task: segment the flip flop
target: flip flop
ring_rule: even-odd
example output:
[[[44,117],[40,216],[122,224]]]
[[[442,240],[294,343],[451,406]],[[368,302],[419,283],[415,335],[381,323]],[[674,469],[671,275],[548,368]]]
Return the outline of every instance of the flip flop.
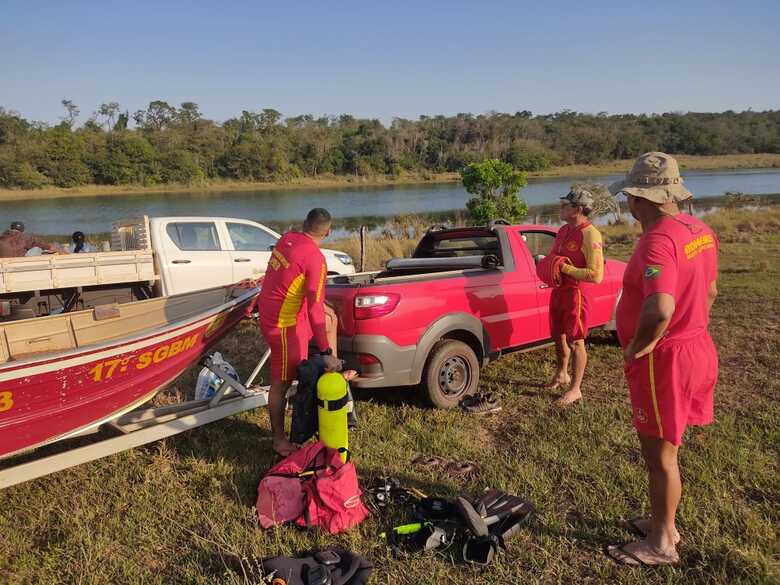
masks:
[[[477,473],[480,469],[478,464],[468,461],[450,461],[445,465],[444,470],[446,473],[453,477],[466,477]]]
[[[648,561],[644,560],[635,554],[629,551],[625,548],[630,542],[617,545],[610,545],[604,548],[604,554],[619,565],[631,566],[652,567],[658,566],[673,565],[679,563],[679,557],[667,557],[669,561]],[[620,556],[613,554],[617,552]]]
[[[413,465],[430,469],[444,467],[450,463],[450,460],[438,456],[422,454],[412,460]]]

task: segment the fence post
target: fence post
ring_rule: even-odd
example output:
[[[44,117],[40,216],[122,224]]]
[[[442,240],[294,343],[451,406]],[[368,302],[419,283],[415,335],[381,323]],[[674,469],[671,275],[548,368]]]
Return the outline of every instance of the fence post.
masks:
[[[359,272],[365,272],[366,245],[367,231],[367,226],[361,224],[360,231],[360,251]]]

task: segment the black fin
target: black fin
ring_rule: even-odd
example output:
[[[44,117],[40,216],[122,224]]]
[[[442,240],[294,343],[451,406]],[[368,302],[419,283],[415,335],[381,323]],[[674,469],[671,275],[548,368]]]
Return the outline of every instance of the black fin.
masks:
[[[509,516],[523,512],[524,508],[530,508],[532,507],[528,501],[517,496],[496,490],[489,490],[475,502],[474,509],[478,510],[485,524],[489,526],[494,524]]]

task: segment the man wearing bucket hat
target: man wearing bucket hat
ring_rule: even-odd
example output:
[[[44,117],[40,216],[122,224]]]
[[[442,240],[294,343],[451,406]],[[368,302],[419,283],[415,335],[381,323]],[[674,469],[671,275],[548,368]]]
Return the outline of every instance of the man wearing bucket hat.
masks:
[[[559,406],[566,406],[582,399],[581,386],[587,361],[587,355],[584,341],[588,330],[588,314],[590,305],[588,283],[598,283],[602,281],[604,268],[601,234],[588,219],[593,206],[593,195],[585,189],[574,187],[568,194],[560,198],[560,218],[566,223],[557,233],[551,254],[565,259],[565,263],[561,265],[561,285],[554,288],[551,294],[549,311],[551,335],[555,341],[557,368],[554,378],[547,388],[554,389],[562,385],[568,386],[567,390],[555,403]],[[568,375],[568,364],[571,355],[573,376]]]
[[[641,223],[642,233],[624,274],[622,295],[617,312],[618,335],[624,351],[624,369],[630,392],[633,415],[649,477],[650,517],[632,519],[629,524],[643,539],[635,542],[607,547],[607,554],[617,562],[630,565],[657,565],[678,563],[676,545],[680,538],[675,525],[675,516],[682,493],[677,454],[687,425],[705,425],[713,422],[713,395],[718,373],[718,356],[708,330],[710,310],[717,294],[716,286],[718,241],[710,228],[700,220],[680,212],[677,204],[693,196],[684,186],[675,158],[663,153],[650,151],[637,159],[626,179],[609,186],[612,194],[625,193],[632,216]]]

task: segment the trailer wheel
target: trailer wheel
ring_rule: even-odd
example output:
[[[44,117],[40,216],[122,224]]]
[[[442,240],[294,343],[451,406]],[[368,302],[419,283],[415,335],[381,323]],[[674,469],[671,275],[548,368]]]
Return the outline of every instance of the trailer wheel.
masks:
[[[440,408],[455,408],[463,398],[474,393],[478,387],[480,371],[477,357],[471,347],[461,341],[450,339],[446,339],[437,343],[433,348],[428,358],[423,375],[423,381],[429,402],[434,406]]]

